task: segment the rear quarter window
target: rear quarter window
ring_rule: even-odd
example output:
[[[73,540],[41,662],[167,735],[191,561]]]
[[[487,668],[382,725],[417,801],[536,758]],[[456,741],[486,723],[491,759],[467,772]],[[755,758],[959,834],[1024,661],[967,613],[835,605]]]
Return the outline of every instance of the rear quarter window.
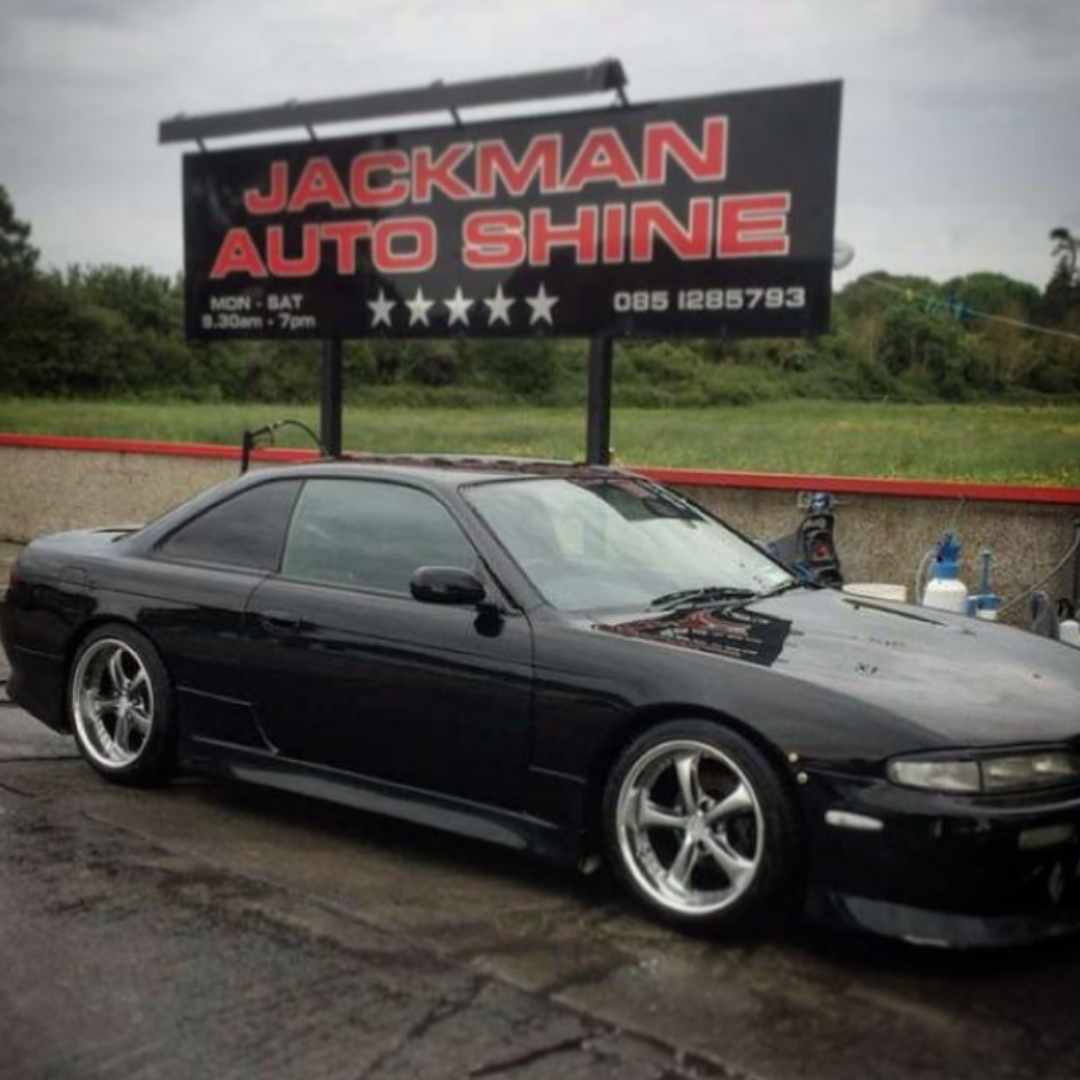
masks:
[[[292,510],[301,485],[298,479],[268,482],[245,490],[205,511],[170,534],[157,550],[158,556],[169,560],[227,566],[262,571],[277,570]]]

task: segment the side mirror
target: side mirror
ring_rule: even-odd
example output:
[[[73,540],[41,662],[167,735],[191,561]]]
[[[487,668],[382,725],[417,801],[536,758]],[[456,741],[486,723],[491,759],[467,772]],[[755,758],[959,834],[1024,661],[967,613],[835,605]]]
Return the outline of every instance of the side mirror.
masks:
[[[447,605],[480,605],[487,597],[486,588],[472,572],[464,569],[449,567],[420,567],[413,575],[410,582],[410,591],[415,599],[422,602]]]

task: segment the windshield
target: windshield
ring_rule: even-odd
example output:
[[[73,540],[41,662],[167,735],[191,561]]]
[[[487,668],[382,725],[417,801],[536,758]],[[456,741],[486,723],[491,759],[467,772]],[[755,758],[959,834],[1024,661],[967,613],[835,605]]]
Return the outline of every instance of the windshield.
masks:
[[[710,590],[702,599],[755,595],[793,584],[791,575],[747,541],[674,494],[629,477],[576,480],[550,478],[494,482],[467,489],[466,496],[546,600],[560,610],[573,611],[607,607],[638,607],[690,601],[699,590]]]

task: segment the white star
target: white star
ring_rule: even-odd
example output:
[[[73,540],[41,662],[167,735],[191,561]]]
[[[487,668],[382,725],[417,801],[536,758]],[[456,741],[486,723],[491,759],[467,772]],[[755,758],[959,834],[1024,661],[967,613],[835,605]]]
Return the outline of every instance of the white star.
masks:
[[[525,297],[525,301],[532,309],[530,320],[530,325],[534,325],[542,320],[546,321],[549,325],[553,325],[552,310],[559,301],[558,297],[548,295],[542,282],[535,297]]]
[[[509,308],[516,302],[513,298],[504,296],[501,283],[497,289],[494,297],[483,301],[489,308],[489,327],[500,321],[510,326]]]
[[[409,325],[412,326],[421,323],[425,326],[429,326],[428,311],[434,305],[436,301],[424,299],[422,288],[418,288],[414,299],[405,302],[410,311]]]
[[[458,286],[452,299],[445,301],[444,305],[450,313],[448,324],[450,327],[460,320],[467,328],[469,324],[468,312],[474,301],[470,298],[464,296],[462,288]]]
[[[396,305],[395,301],[385,298],[384,290],[380,289],[378,300],[366,302],[372,312],[372,327],[377,326],[384,322],[387,327],[391,327],[391,312]]]

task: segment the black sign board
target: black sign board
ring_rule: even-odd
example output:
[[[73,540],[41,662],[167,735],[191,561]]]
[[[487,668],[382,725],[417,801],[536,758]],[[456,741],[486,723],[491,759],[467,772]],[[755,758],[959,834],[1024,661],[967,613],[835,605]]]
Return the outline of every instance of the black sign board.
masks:
[[[240,338],[493,337],[629,335],[788,336],[824,332],[829,319],[841,85],[828,83],[546,117],[191,154],[183,160],[188,337],[205,339]]]

